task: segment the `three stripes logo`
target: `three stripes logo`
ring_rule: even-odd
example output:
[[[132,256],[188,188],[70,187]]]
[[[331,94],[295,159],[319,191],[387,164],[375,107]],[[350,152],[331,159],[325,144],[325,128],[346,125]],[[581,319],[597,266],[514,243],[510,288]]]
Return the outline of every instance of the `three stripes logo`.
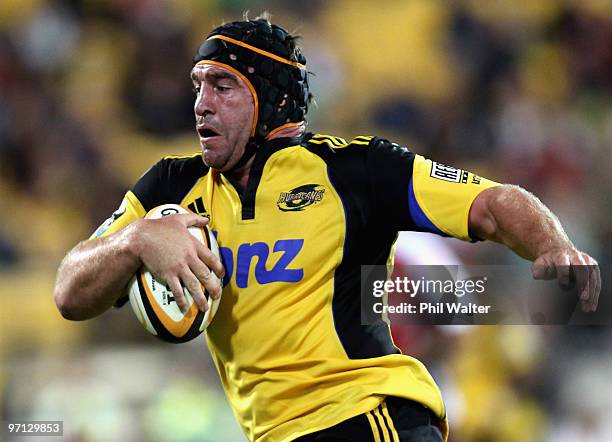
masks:
[[[187,206],[192,212],[196,213],[201,216],[209,217],[209,215],[206,209],[202,199],[203,198],[199,197],[198,198]]]
[[[386,402],[383,401],[383,403],[373,410],[366,413],[367,418],[375,441],[384,442],[399,442],[399,435],[396,429],[393,421],[389,413]]]

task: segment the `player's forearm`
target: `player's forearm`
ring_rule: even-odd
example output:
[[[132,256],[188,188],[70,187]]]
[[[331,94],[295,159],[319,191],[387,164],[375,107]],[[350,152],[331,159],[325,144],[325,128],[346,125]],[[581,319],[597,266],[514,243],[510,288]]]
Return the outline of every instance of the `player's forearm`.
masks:
[[[92,318],[99,315],[110,308],[113,304],[123,293],[124,289],[132,276],[141,264],[136,247],[137,243],[133,224],[117,233],[106,238],[84,241],[67,254],[59,268],[55,288],[55,301],[58,308],[64,317],[71,320],[83,320]]]
[[[574,247],[556,216],[536,197],[518,186],[505,185],[489,189],[481,194],[482,198],[474,209],[480,213],[470,214],[470,227],[478,237],[495,241],[506,245],[519,255],[532,261],[543,254],[554,249],[566,249]]]

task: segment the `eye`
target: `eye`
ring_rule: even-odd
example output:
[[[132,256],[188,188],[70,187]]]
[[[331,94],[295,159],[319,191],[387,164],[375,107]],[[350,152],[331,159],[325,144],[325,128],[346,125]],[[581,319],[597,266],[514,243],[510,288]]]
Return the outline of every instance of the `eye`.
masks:
[[[192,91],[195,95],[199,95],[201,88],[199,85],[194,85],[196,84],[192,85]]]
[[[219,92],[225,92],[231,89],[230,88],[230,87],[219,85],[218,85],[214,88]]]

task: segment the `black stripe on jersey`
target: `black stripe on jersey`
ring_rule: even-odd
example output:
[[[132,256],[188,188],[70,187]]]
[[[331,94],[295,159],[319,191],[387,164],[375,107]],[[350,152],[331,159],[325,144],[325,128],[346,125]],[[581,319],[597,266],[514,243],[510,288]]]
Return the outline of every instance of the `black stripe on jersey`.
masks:
[[[148,170],[138,181],[132,190],[147,212],[153,208],[162,204],[171,203],[179,204],[192,188],[199,179],[208,173],[209,167],[204,164],[201,154],[188,157],[168,157],[161,160]]]
[[[211,245],[210,230],[206,227],[201,227],[202,231],[204,234],[205,244],[208,249],[211,249]],[[206,295],[208,299],[209,295],[209,294],[206,290],[205,292],[205,296]]]
[[[361,325],[361,304],[360,289],[362,264],[385,265],[398,231],[388,225],[387,214],[378,211],[376,199],[379,190],[375,188],[376,176],[389,173],[384,169],[372,169],[372,157],[378,154],[374,148],[351,144],[334,152],[324,149],[320,149],[319,145],[307,143],[306,148],[325,161],[327,165],[329,178],[344,207],[346,223],[346,230],[342,261],[336,270],[334,277],[334,293],[332,303],[333,316],[337,334],[348,356],[353,359],[370,358],[399,353],[392,341],[389,328],[379,315],[373,316],[373,325]],[[406,205],[408,201],[408,180],[405,185]],[[369,275],[382,280],[386,275]]]
[[[199,214],[200,213],[205,213],[206,211],[206,209],[204,205],[203,200],[200,196],[198,199],[196,199],[194,203]]]
[[[299,145],[312,136],[310,132],[300,137],[292,138],[280,138],[267,141],[258,148],[250,170],[247,184],[244,190],[228,175],[224,175],[236,190],[240,198],[242,206],[242,220],[255,219],[255,199],[258,186],[261,180],[263,169],[269,157],[274,153],[284,148]]]

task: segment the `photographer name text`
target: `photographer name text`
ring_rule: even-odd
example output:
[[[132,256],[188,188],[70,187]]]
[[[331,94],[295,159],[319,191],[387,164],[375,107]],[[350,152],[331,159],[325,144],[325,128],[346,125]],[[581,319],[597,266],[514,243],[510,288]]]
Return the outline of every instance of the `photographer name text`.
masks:
[[[439,302],[435,303],[425,302],[421,302],[417,304],[401,303],[398,305],[385,305],[381,302],[373,304],[373,309],[375,313],[397,314],[462,314],[466,315],[479,314],[489,314],[491,307],[490,305],[481,305],[473,303],[462,304],[446,302],[446,303]]]

